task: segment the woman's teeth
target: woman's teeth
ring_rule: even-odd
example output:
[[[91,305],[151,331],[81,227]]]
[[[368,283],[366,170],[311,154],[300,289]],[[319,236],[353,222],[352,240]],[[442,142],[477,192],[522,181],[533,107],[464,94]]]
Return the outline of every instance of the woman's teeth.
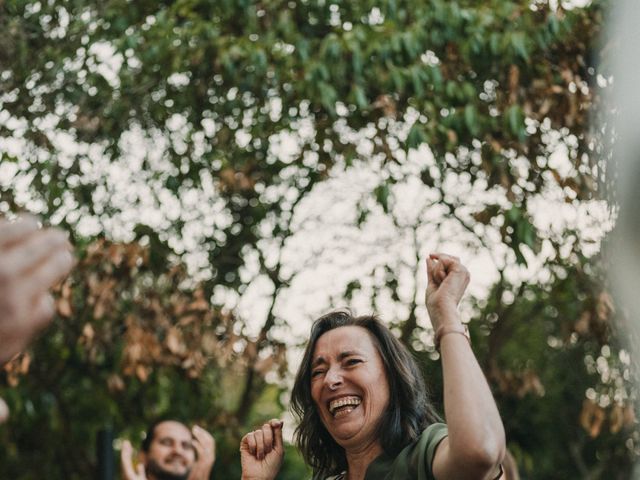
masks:
[[[361,398],[354,396],[347,396],[349,397],[344,397],[334,400],[329,403],[329,410],[331,414],[335,417],[343,416],[351,412],[356,407],[361,403]]]

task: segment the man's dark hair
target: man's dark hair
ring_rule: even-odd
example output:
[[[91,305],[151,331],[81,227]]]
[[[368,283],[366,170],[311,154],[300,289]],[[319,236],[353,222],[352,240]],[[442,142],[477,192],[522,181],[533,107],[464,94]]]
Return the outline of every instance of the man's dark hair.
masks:
[[[180,420],[169,417],[166,418],[160,418],[152,422],[149,426],[146,432],[143,440],[141,446],[141,450],[146,453],[148,453],[155,434],[155,431],[158,425],[167,422],[174,422],[182,424],[189,429],[186,423]]]
[[[336,443],[324,426],[311,395],[311,363],[317,341],[326,331],[345,326],[358,326],[367,330],[373,337],[375,346],[381,357],[389,384],[389,405],[378,427],[378,437],[385,453],[392,456],[396,455],[406,446],[418,438],[422,431],[431,424],[440,420],[429,400],[427,389],[421,372],[414,358],[408,350],[375,315],[354,317],[348,310],[339,310],[327,314],[317,319],[313,324],[304,355],[296,376],[292,392],[291,403],[293,411],[300,421],[295,433],[296,442],[304,458],[319,477],[338,474],[347,468],[346,456],[343,448]]]

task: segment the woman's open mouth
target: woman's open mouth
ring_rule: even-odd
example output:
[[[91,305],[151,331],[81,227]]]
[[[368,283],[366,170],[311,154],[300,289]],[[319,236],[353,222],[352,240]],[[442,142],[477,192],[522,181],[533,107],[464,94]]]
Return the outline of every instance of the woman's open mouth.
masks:
[[[360,397],[354,396],[346,396],[334,400],[329,403],[328,407],[329,411],[334,418],[339,418],[343,416],[347,415],[360,405],[362,401]]]

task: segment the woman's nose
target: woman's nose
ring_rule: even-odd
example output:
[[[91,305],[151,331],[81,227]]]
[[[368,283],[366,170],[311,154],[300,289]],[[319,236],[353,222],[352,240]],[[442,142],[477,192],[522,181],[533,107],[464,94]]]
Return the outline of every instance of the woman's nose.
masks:
[[[342,385],[343,381],[341,373],[336,369],[331,368],[325,376],[325,383],[330,389],[334,390]]]

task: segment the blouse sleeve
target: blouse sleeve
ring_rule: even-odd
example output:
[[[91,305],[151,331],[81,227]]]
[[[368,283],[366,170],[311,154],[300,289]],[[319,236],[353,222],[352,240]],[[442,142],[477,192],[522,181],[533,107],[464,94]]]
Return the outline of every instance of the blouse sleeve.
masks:
[[[429,426],[416,441],[402,451],[395,459],[393,469],[393,475],[388,478],[399,479],[434,480],[432,469],[432,462],[437,448],[440,443],[448,434],[447,425],[442,423],[436,423]]]

